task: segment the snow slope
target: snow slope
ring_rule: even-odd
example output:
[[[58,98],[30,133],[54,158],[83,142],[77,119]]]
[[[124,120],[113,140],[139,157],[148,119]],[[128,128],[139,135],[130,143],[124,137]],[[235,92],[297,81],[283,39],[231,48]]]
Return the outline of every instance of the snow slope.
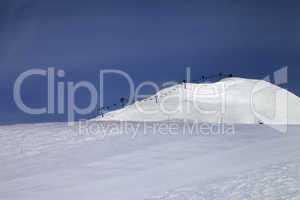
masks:
[[[79,132],[77,125],[70,127],[63,123],[17,125],[9,126],[0,126],[0,199],[11,200],[51,200],[55,199],[120,200],[171,200],[252,199],[268,199],[273,200],[288,199],[300,200],[300,126],[289,126],[288,132],[283,134],[269,127],[258,125],[235,125],[233,134],[226,135],[209,133],[201,134],[196,128],[189,134],[182,134],[186,124],[176,120],[174,124],[180,127],[172,134],[160,134],[151,128],[145,130],[145,126],[158,125],[163,122],[156,122],[141,123],[131,122],[132,127],[137,127],[126,134],[108,134],[109,129],[101,128],[94,132],[85,133]],[[90,122],[89,126],[96,125],[103,127],[109,127],[115,122]]]
[[[34,124],[5,126],[0,126],[0,199],[11,200],[51,200],[55,199],[90,200],[183,200],[240,199],[255,200],[259,199],[282,200],[300,200],[300,125],[293,125],[300,123],[300,102],[298,97],[285,90],[264,81],[235,78],[231,78],[212,84],[198,84],[176,85],[157,92],[158,104],[154,96],[121,109],[106,114],[104,118],[99,117],[93,120],[75,123],[71,126],[65,123]],[[268,126],[258,124],[262,122]]]
[[[261,122],[267,124],[300,124],[300,98],[296,96],[288,91],[270,83],[265,81],[239,78],[227,78],[215,83],[201,84],[187,83],[186,87],[182,84],[163,89],[156,94],[146,99],[137,102],[122,109],[106,113],[104,117],[100,116],[93,120],[100,121],[122,120],[127,121],[157,121],[175,119],[187,119],[213,123],[228,123],[251,124],[257,124]],[[156,103],[155,97],[156,95],[159,103]]]

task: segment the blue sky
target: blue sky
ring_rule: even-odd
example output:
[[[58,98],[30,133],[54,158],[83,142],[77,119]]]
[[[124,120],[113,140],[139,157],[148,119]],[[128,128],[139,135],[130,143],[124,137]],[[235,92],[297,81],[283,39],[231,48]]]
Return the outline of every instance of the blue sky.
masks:
[[[98,73],[100,69],[113,68],[125,71],[133,77],[136,83],[149,80],[159,83],[171,80],[183,80],[186,66],[190,66],[192,70],[192,78],[197,79],[204,75],[211,75],[219,72],[232,73],[236,76],[248,78],[262,78],[285,65],[289,66],[289,82],[285,87],[300,96],[300,61],[299,57],[300,41],[299,37],[300,33],[300,1],[179,1],[175,0],[169,1],[114,1],[88,0],[84,1],[52,0],[5,0],[0,2],[0,65],[1,69],[0,78],[0,124],[54,121],[65,121],[67,116],[57,114],[32,116],[24,113],[17,108],[13,100],[13,84],[19,74],[31,68],[41,68],[54,67],[65,70],[66,74],[64,81],[73,81],[88,80],[98,86]],[[25,83],[23,96],[27,104],[37,107],[44,105],[47,98],[46,85],[45,80],[36,78]],[[120,96],[125,96],[128,92],[123,80],[117,77],[112,77],[107,83],[105,94],[105,101],[110,103],[117,102]],[[81,91],[76,97],[77,104],[84,106],[88,103],[89,97],[85,91]],[[77,116],[85,118],[92,116]]]

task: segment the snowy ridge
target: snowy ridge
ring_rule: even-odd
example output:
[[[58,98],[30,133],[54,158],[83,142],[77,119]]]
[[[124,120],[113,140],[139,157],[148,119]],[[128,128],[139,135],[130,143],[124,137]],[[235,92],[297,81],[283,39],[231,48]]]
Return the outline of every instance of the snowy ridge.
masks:
[[[300,124],[300,98],[288,91],[284,89],[265,81],[260,80],[237,78],[227,78],[218,82],[201,84],[189,83],[177,85],[164,89],[152,96],[148,98],[118,110],[106,113],[104,117],[98,117],[92,120],[101,121],[109,121],[113,120],[128,121],[158,121],[176,119],[186,119],[212,123],[228,123],[251,124],[265,123],[266,124]],[[155,96],[157,97],[159,103],[156,103]]]
[[[300,200],[300,142],[299,125],[286,125],[286,123],[299,123],[299,98],[285,90],[264,81],[233,78],[210,84],[198,84],[176,85],[157,92],[159,102],[157,104],[154,96],[121,109],[108,113],[104,117],[85,122],[85,127],[79,121],[70,126],[66,123],[25,124],[6,126],[0,126],[0,199],[11,200],[42,200],[65,199],[80,200],[84,199],[93,200],[204,200],[242,199],[255,200],[259,199],[278,200]],[[193,129],[187,135],[184,131],[187,125],[207,125],[207,121],[211,127],[225,126],[231,130],[229,134],[218,133],[214,128],[203,134],[202,129]],[[155,127],[169,124],[177,125],[170,135],[147,127]],[[271,126],[256,125],[261,121],[265,123],[275,123],[274,127],[287,127],[284,133]],[[116,129],[116,126],[124,124],[131,128],[128,132],[123,129]],[[171,114],[161,111],[161,104],[166,109],[177,111]],[[198,112],[197,105],[204,111],[219,111],[217,112]],[[154,112],[140,112],[140,109],[147,109]],[[225,105],[225,112],[220,112],[224,101]]]

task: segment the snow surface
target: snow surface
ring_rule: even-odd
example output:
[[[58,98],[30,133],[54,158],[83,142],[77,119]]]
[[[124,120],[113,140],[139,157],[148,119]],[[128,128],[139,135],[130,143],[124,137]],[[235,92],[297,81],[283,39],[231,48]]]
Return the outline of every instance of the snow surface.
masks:
[[[213,134],[213,132],[199,133],[199,129],[195,129],[189,134],[183,134],[184,127],[188,122],[175,121],[170,123],[177,124],[179,128],[171,134],[159,134],[156,130],[144,128],[153,125],[161,124],[166,122],[155,122],[143,123],[131,122],[132,127],[138,127],[131,131],[125,132],[119,131],[120,134],[113,134],[107,129],[98,129],[94,132],[85,133],[79,132],[79,123],[71,127],[64,123],[34,124],[6,126],[0,126],[0,199],[7,200],[15,199],[42,200],[64,199],[111,200],[176,200],[231,199],[235,200],[244,199],[268,199],[272,200],[287,199],[300,200],[300,126],[290,126],[285,134],[263,125],[235,125],[232,134]],[[90,122],[89,126],[102,124],[104,128],[112,125],[116,122]]]
[[[300,200],[300,126],[294,124],[300,124],[300,101],[298,97],[283,89],[264,81],[235,78],[230,78],[211,84],[196,84],[176,85],[157,92],[158,103],[155,102],[155,96],[137,102],[122,109],[111,112],[92,120],[75,123],[71,126],[66,123],[59,123],[0,126],[0,200],[51,200],[55,199],[120,200],[209,200],[213,199],[228,200],[250,199],[289,200]]]
[[[265,124],[300,124],[300,98],[286,90],[263,80],[259,80],[239,78],[227,78],[215,83],[196,84],[194,83],[186,83],[186,87],[182,84],[163,89],[154,95],[144,100],[138,101],[133,104],[121,109],[107,113],[103,117],[99,116],[93,120],[100,121],[122,120],[129,121],[157,121],[175,119],[185,119],[198,120],[203,122],[218,123],[229,123],[252,124],[257,124],[261,122]],[[156,103],[155,95],[158,99],[158,103]]]

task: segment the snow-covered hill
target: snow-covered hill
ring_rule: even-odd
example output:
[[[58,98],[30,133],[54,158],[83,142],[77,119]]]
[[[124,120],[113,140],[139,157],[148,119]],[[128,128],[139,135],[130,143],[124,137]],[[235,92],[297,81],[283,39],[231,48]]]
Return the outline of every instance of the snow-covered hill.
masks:
[[[174,119],[181,119],[196,120],[204,122],[217,123],[225,123],[256,124],[260,123],[269,124],[300,124],[300,98],[288,91],[266,81],[240,78],[227,78],[215,83],[200,84],[190,83],[176,85],[162,90],[156,94],[146,99],[137,102],[122,109],[106,113],[104,117],[100,116],[93,120],[100,121],[109,121],[113,120],[130,121],[158,121]]]
[[[177,85],[162,90],[153,96],[121,109],[106,114],[103,118],[99,117],[93,120],[74,123],[72,127],[66,123],[55,123],[0,126],[0,199],[11,200],[51,200],[55,199],[90,200],[214,200],[232,199],[237,200],[243,199],[252,200],[262,199],[277,200],[300,200],[300,125],[290,125],[300,123],[300,101],[298,97],[285,90],[264,81],[234,78],[211,84],[195,84]],[[272,124],[272,126],[262,125],[258,123]],[[282,126],[285,132],[278,131]]]

